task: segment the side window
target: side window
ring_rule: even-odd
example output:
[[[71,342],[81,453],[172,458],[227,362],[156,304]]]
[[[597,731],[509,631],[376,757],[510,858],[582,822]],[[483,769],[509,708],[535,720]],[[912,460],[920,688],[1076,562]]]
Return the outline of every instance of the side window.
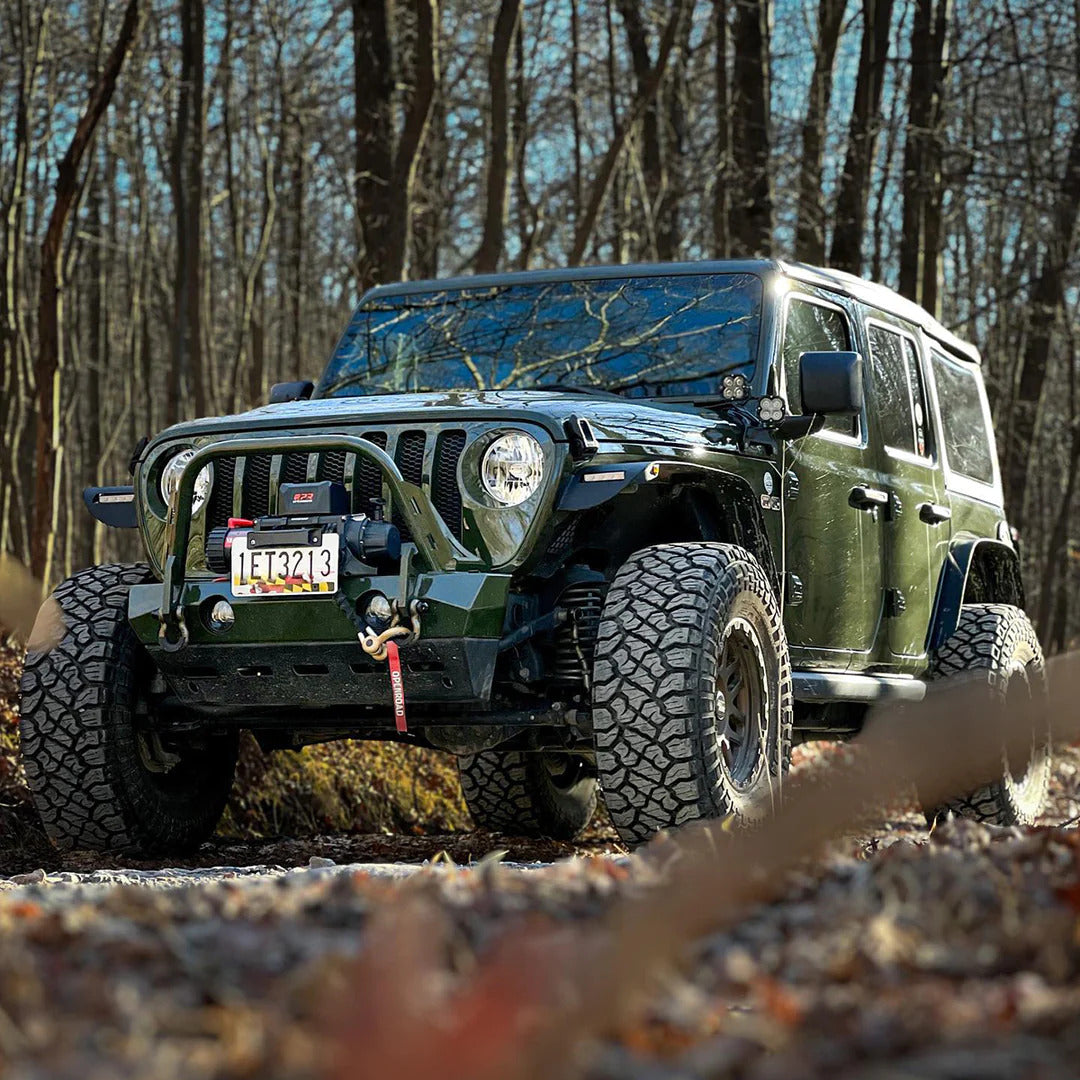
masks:
[[[915,342],[901,333],[875,324],[869,327],[869,333],[876,414],[880,424],[883,442],[889,448],[925,457],[930,455],[928,411],[924,385]]]
[[[783,343],[783,362],[788,403],[793,412],[800,412],[802,407],[801,389],[799,378],[799,358],[802,353],[813,351],[846,351],[852,348],[847,318],[842,311],[793,296],[788,305]],[[835,415],[826,417],[824,429],[850,436],[859,436],[858,416]]]
[[[993,453],[978,370],[974,365],[952,360],[935,351],[931,355],[940,406],[946,456],[951,469],[981,483],[992,484],[994,480]]]
[[[930,456],[931,451],[929,415],[927,397],[916,344],[911,338],[905,337],[903,340],[909,387],[912,399],[912,411],[914,426],[915,452],[924,457]]]

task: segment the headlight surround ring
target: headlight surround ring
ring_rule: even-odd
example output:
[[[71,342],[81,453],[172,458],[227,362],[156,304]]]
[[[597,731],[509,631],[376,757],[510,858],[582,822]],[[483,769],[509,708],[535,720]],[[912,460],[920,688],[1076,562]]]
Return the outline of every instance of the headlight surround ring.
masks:
[[[497,436],[485,449],[480,462],[480,477],[484,492],[500,507],[512,507],[520,505],[540,489],[544,479],[544,455],[542,446],[533,436],[523,431],[510,431]]]
[[[180,479],[186,466],[196,452],[195,448],[189,447],[171,456],[162,470],[159,484],[160,494],[168,508],[179,487]],[[191,510],[192,515],[199,513],[206,504],[212,487],[214,474],[212,463],[208,463],[199,473],[195,481]]]

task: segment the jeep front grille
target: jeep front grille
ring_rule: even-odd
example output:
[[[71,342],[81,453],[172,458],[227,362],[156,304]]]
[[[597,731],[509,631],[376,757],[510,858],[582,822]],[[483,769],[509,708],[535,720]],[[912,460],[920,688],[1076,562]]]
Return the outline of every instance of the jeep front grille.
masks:
[[[215,479],[208,505],[208,529],[227,524],[229,517],[255,518],[276,512],[276,492],[281,483],[304,482],[309,476],[345,484],[350,493],[353,513],[369,513],[372,498],[390,499],[378,466],[370,459],[338,450],[311,454],[296,453],[247,455],[244,459],[226,458],[215,460]],[[452,535],[462,539],[462,499],[457,477],[458,463],[468,441],[464,430],[443,431],[435,437],[433,448],[428,432],[415,428],[396,431],[369,431],[361,436],[390,453],[407,482],[424,487]],[[390,504],[387,516],[397,524],[405,540],[412,538],[400,509]],[[424,484],[425,462],[430,454],[430,481]],[[242,471],[238,492],[235,480],[239,467]]]

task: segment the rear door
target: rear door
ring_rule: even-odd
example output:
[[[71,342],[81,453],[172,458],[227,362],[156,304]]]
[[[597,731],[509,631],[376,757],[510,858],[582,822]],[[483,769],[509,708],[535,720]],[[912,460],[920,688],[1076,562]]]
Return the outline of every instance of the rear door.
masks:
[[[853,488],[874,486],[877,476],[874,455],[868,444],[866,411],[859,417],[830,416],[820,432],[784,446],[784,553],[787,576],[785,626],[796,666],[837,670],[866,667],[871,661],[881,617],[883,585],[881,516],[854,508],[848,499]],[[786,295],[782,310],[782,386],[791,412],[802,413],[798,357],[807,351],[845,351],[857,348],[851,305],[838,297],[795,290]]]
[[[933,344],[929,353],[942,434],[942,455],[952,517],[951,524],[953,537],[1001,537],[1004,527],[1003,498],[989,407],[980,369],[972,362],[956,358]]]
[[[919,333],[872,317],[865,322],[870,352],[871,392],[883,447],[882,481],[890,499],[883,509],[885,554],[885,622],[888,651],[893,661],[912,668],[925,657],[928,625],[937,583],[936,577],[950,539],[949,510],[946,504],[944,481],[929,408],[927,367]]]

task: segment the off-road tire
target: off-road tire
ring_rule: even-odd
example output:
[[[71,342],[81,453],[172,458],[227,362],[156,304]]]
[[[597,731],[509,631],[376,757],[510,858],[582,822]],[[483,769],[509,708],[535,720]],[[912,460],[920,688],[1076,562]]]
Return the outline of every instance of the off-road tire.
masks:
[[[983,671],[989,692],[1007,707],[1007,695],[1016,691],[1045,696],[1046,684],[1043,654],[1034,629],[1024,611],[1010,604],[968,604],[962,607],[956,631],[937,651],[932,660],[930,677],[937,680]],[[1046,801],[1051,770],[1050,727],[1033,736],[1033,754],[1025,774],[1017,782],[1005,767],[1001,777],[966,796],[951,799],[939,807],[927,809],[926,814],[930,823],[947,812],[986,823],[1008,826],[1033,824],[1042,812]]]
[[[66,626],[63,639],[52,651],[27,653],[21,687],[20,730],[23,761],[30,791],[49,839],[60,849],[82,848],[150,854],[194,848],[212,833],[224,808],[233,779],[237,748],[236,736],[215,736],[203,746],[178,751],[180,762],[164,773],[149,769],[135,726],[136,710],[153,670],[126,619],[129,587],[153,579],[146,565],[102,565],[81,571],[61,584],[54,594]]]
[[[779,799],[782,776],[790,764],[792,723],[792,683],[787,641],[773,588],[758,561],[746,549],[729,544],[678,543],[646,548],[634,554],[619,570],[607,594],[598,633],[593,676],[593,722],[598,774],[609,814],[622,839],[629,844],[643,843],[657,831],[704,818],[733,816],[743,820],[757,818]],[[737,785],[721,751],[718,692],[721,652],[734,627],[750,626],[755,636],[762,705],[759,711],[759,750],[746,781]]]
[[[458,758],[461,787],[471,816],[478,827],[507,834],[572,841],[589,823],[597,805],[597,783],[593,772],[579,755],[492,749]],[[562,785],[556,783],[549,767],[552,757],[573,771]]]

